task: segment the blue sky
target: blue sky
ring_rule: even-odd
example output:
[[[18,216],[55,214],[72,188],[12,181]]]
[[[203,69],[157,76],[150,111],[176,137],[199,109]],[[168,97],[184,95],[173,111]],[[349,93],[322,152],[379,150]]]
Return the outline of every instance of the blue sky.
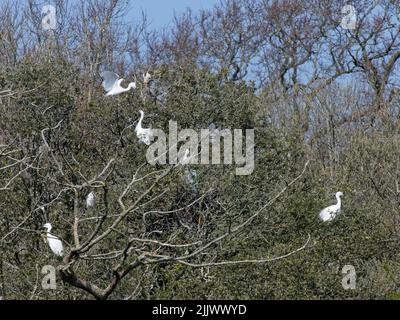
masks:
[[[130,8],[130,13],[128,19],[137,19],[140,15],[141,9],[147,14],[148,20],[152,29],[159,29],[165,26],[172,21],[175,12],[177,14],[183,13],[189,6],[194,12],[202,8],[206,9],[214,7],[212,6],[220,1],[216,0],[129,0]]]

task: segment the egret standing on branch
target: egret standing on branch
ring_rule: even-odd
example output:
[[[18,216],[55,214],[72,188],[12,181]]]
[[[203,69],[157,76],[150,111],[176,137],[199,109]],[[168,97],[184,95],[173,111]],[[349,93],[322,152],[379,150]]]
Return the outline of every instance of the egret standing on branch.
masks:
[[[46,230],[45,241],[47,242],[50,248],[54,254],[60,257],[62,257],[64,252],[63,247],[63,245],[60,239],[54,235],[50,233],[52,226],[50,223],[47,223],[43,226]]]
[[[145,72],[147,73],[143,74],[143,83],[147,86],[149,83],[151,79],[151,74],[149,72]]]
[[[137,136],[140,142],[146,144],[146,145],[150,145],[153,135],[152,129],[148,128],[144,128],[142,127],[142,123],[144,116],[144,112],[141,110],[139,110],[141,116],[139,120],[137,126],[136,124],[135,131]]]
[[[93,191],[89,193],[86,199],[86,208],[89,209],[93,208],[95,205],[96,200],[95,195],[95,194]]]
[[[122,88],[121,86],[121,82],[125,79],[120,79],[120,77],[116,74],[112,72],[106,71],[104,71],[101,75],[102,79],[104,80],[102,84],[104,88],[107,92],[106,96],[110,96],[119,94],[128,91],[132,88],[132,89],[136,89],[136,83],[134,82],[129,83],[128,87],[126,88]]]
[[[325,222],[332,221],[337,215],[340,212],[341,208],[341,198],[339,197],[343,196],[343,193],[341,192],[337,192],[335,195],[337,200],[337,204],[333,205],[323,209],[319,214],[320,219]]]

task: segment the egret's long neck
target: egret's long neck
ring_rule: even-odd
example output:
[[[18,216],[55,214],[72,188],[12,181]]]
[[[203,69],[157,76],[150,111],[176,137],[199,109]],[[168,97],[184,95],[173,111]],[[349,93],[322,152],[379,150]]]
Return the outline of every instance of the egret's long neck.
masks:
[[[133,83],[128,83],[130,84],[126,87],[128,88],[125,88],[122,90],[127,91],[128,91],[132,88],[134,88],[134,83],[132,82]]]
[[[144,114],[141,110],[140,114],[141,112],[141,116],[136,127],[136,129],[142,129],[142,121],[144,117]]]
[[[337,201],[337,205],[340,209],[341,205],[341,199],[339,195],[336,196]]]
[[[121,84],[123,80],[124,79],[119,79],[117,83],[117,86],[121,89],[123,89],[121,85]]]

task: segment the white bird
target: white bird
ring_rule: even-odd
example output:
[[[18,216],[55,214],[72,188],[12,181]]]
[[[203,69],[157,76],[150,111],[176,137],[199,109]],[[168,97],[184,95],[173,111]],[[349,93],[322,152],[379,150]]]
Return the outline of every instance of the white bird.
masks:
[[[143,74],[143,83],[146,85],[150,82],[151,78],[151,74],[148,72],[145,73],[147,74]]]
[[[95,194],[93,191],[89,193],[86,199],[86,208],[89,209],[94,207],[96,202],[96,199]]]
[[[332,221],[337,215],[340,212],[341,208],[341,198],[339,197],[343,196],[343,193],[341,192],[337,192],[335,195],[337,200],[337,204],[333,205],[323,209],[319,214],[320,219],[325,222]]]
[[[122,88],[121,86],[121,82],[125,79],[120,79],[120,77],[116,74],[112,72],[106,71],[104,71],[101,75],[102,79],[104,80],[102,84],[104,88],[107,92],[106,96],[110,96],[119,94],[128,91],[132,88],[132,89],[136,89],[136,83],[134,82],[129,83],[128,87],[126,88]]]
[[[142,123],[144,116],[144,112],[141,110],[139,110],[141,116],[135,128],[135,131],[140,143],[143,143],[149,146],[153,138],[153,132],[151,128],[144,128],[142,127]]]
[[[50,223],[47,223],[43,226],[46,230],[46,236],[45,240],[48,244],[53,253],[58,256],[63,256],[64,252],[63,245],[60,239],[54,235],[50,233],[52,226]]]

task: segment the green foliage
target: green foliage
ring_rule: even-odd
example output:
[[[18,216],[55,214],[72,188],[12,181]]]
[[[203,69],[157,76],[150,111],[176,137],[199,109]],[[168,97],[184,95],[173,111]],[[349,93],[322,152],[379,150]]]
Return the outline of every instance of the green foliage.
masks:
[[[223,129],[255,129],[255,170],[250,176],[236,176],[232,165],[190,165],[197,172],[196,189],[185,183],[185,167],[174,170],[149,191],[153,180],[141,178],[123,196],[128,207],[140,199],[140,203],[92,249],[77,256],[71,268],[78,276],[101,288],[107,288],[115,277],[119,260],[114,255],[127,257],[118,267],[125,266],[145,253],[149,256],[181,257],[197,251],[190,246],[163,246],[159,243],[206,244],[226,233],[231,234],[184,261],[192,266],[175,261],[141,264],[126,275],[111,294],[112,299],[400,299],[399,236],[399,122],[394,118],[366,129],[363,123],[338,127],[321,127],[318,118],[326,116],[312,100],[304,104],[315,113],[306,124],[301,122],[292,98],[277,91],[274,98],[266,91],[256,92],[251,83],[243,80],[229,81],[220,74],[196,65],[159,64],[154,71],[154,81],[146,88],[115,97],[105,97],[100,80],[82,66],[65,57],[38,53],[24,56],[15,66],[0,69],[0,87],[18,91],[14,97],[0,97],[0,142],[10,144],[11,158],[0,154],[0,188],[12,180],[7,189],[0,189],[0,291],[7,299],[89,299],[93,296],[57,278],[57,290],[43,290],[40,285],[42,267],[47,264],[65,268],[65,263],[54,256],[42,238],[42,224],[51,220],[54,233],[64,241],[67,253],[75,246],[73,228],[75,209],[81,214],[79,233],[84,243],[96,229],[96,219],[108,215],[96,235],[112,227],[114,219],[121,213],[120,199],[139,167],[146,163],[147,146],[139,144],[133,128],[141,110],[147,112],[143,125],[168,131],[169,120],[177,121],[179,129],[205,129],[212,123]],[[344,194],[342,211],[336,220],[325,224],[318,219],[318,211],[334,202],[331,193],[341,190]],[[92,211],[85,208],[85,197],[92,190],[86,178],[92,179],[102,171],[110,160],[114,159],[107,176],[98,179],[102,184],[96,187],[97,205]],[[358,273],[356,290],[344,290],[341,284],[344,265],[353,265]],[[139,178],[155,175],[153,171],[165,169],[169,165],[144,165]],[[348,93],[343,87],[332,93],[320,92],[333,100],[339,96],[344,99]],[[253,219],[249,219],[285,188],[280,197]],[[231,264],[236,261],[268,259],[264,262]],[[307,160],[309,167],[293,185],[289,185],[302,171]],[[247,222],[247,226],[235,234],[231,229]],[[22,159],[17,166],[7,167],[16,159]],[[309,235],[310,240],[302,251],[294,252],[306,243]],[[49,204],[43,212],[39,207],[44,203]],[[53,155],[63,164],[59,168]],[[44,145],[43,136],[48,143],[50,150]],[[227,264],[202,266],[222,262]]]

